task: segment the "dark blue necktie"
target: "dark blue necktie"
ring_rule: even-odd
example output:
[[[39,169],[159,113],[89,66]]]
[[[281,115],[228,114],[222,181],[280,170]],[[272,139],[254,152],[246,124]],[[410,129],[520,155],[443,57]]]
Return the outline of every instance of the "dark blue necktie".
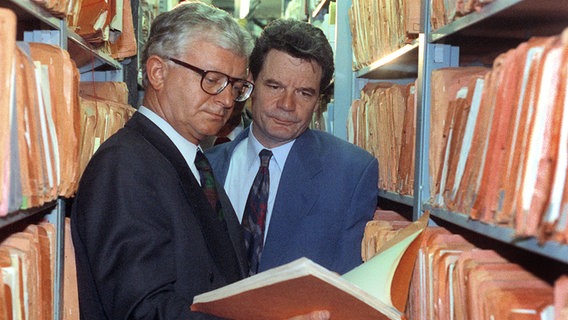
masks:
[[[257,273],[263,246],[269,189],[269,162],[272,155],[271,151],[263,149],[259,154],[261,164],[251,188],[245,208],[242,223],[244,230],[245,244],[250,268],[249,275],[253,275]]]

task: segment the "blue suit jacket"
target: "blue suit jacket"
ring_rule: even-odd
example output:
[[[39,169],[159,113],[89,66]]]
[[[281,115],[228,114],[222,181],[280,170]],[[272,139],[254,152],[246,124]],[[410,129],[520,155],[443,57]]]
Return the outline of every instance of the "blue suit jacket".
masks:
[[[365,150],[322,131],[308,130],[298,137],[290,151],[283,170],[274,206],[260,265],[260,271],[284,264],[304,256],[340,274],[350,270],[361,263],[361,243],[366,222],[371,220],[376,209],[378,192],[378,160]],[[245,130],[234,141],[216,146],[206,152],[219,183],[224,184],[228,170],[230,158],[237,144],[248,136],[250,130]]]

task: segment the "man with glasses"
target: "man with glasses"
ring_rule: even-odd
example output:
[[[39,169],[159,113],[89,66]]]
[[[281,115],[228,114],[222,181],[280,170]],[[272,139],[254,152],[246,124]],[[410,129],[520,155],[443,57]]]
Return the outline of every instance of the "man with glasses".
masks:
[[[248,268],[244,256],[244,242],[241,228],[223,188],[217,185],[198,146],[203,137],[216,134],[228,119],[235,101],[246,101],[254,87],[248,80],[247,65],[253,39],[226,12],[198,2],[188,2],[158,16],[153,23],[142,55],[143,81],[145,92],[143,104],[124,127],[99,147],[82,176],[71,214],[73,244],[75,249],[81,319],[213,319],[208,315],[190,312],[190,306],[195,295],[232,283],[244,277]]]

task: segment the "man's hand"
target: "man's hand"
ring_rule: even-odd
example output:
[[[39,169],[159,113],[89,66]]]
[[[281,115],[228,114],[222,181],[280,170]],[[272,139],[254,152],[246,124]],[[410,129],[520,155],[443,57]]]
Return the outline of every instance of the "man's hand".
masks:
[[[315,311],[305,315],[298,316],[288,319],[289,320],[329,320],[331,316],[329,312],[324,310],[325,311]]]

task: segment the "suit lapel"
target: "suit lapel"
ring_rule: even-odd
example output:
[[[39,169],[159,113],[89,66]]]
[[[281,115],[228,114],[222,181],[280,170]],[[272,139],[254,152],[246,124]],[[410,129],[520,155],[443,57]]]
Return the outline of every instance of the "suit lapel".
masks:
[[[127,125],[138,132],[168,159],[177,172],[193,213],[199,222],[203,235],[211,253],[220,270],[224,273],[228,282],[233,282],[242,278],[246,269],[243,256],[236,256],[244,253],[242,234],[233,210],[224,191],[219,192],[223,197],[222,204],[227,219],[223,222],[217,219],[217,215],[208,203],[207,199],[180,152],[171,141],[157,126],[144,116],[136,113]],[[221,189],[217,183],[217,190]],[[226,223],[226,227],[222,224]]]
[[[309,214],[318,197],[320,188],[317,184],[317,176],[322,170],[323,163],[319,156],[319,146],[311,130],[308,130],[296,140],[288,156],[281,178],[279,186],[278,195],[275,200],[275,208],[286,210],[295,209],[291,215],[299,217]],[[300,201],[295,203],[289,200],[292,198]]]

